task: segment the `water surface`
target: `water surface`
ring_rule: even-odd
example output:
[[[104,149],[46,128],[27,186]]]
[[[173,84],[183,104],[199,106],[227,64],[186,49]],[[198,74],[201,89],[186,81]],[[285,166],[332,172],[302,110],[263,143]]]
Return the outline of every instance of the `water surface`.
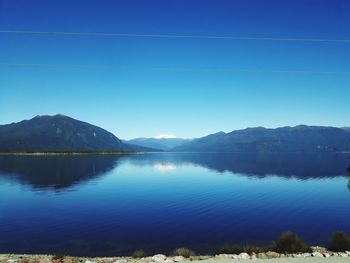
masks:
[[[214,154],[163,154],[120,156],[0,156],[0,253],[61,253],[75,255],[126,255],[137,249],[143,249],[151,253],[168,252],[178,247],[187,246],[201,253],[207,253],[226,243],[259,244],[268,244],[282,232],[288,230],[294,231],[311,244],[325,245],[334,230],[350,231],[350,202],[349,177],[346,170],[350,163],[346,154],[323,155],[251,155]]]

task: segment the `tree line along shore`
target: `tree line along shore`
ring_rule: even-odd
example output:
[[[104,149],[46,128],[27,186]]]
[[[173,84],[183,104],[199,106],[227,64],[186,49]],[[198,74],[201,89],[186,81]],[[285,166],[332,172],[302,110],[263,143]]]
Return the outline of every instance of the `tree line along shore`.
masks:
[[[0,156],[3,155],[36,155],[40,156],[55,155],[119,155],[136,154],[141,152],[131,151],[8,151],[6,152],[0,152]]]

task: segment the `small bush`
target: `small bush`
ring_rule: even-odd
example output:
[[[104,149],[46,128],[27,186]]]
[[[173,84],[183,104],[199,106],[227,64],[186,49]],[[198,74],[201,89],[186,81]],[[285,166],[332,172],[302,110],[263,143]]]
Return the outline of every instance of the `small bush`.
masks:
[[[192,256],[195,256],[196,255],[195,252],[187,248],[178,248],[174,250],[172,254],[174,256],[182,256],[186,258],[188,258]]]
[[[283,253],[290,253],[307,252],[311,252],[311,251],[310,247],[306,245],[304,241],[300,239],[297,235],[292,232],[286,232],[281,234],[281,235],[276,242],[276,246],[275,248],[276,252]]]
[[[147,256],[146,252],[143,250],[137,250],[133,252],[132,255],[133,258],[142,258]]]
[[[346,233],[338,231],[334,233],[331,238],[329,248],[332,251],[337,252],[341,252],[345,251],[350,250],[350,237],[346,235]]]
[[[56,262],[62,262],[64,258],[64,255],[60,253],[56,253],[53,257],[52,260]]]
[[[215,254],[239,254],[244,252],[249,254],[251,255],[254,253],[266,252],[272,250],[273,248],[269,246],[257,246],[247,245],[243,246],[239,244],[228,244],[218,249]]]
[[[252,255],[254,253],[261,253],[273,250],[274,249],[270,246],[255,246],[247,245],[249,246],[244,246],[243,248],[243,252],[248,253],[250,255]]]

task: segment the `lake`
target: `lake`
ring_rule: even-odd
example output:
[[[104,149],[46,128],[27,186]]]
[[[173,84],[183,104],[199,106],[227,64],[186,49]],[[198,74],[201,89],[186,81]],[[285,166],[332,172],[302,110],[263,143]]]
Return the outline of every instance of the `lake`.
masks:
[[[340,230],[350,233],[350,189],[348,171],[350,161],[347,154],[311,155],[260,155],[159,153],[121,156],[104,155],[94,156],[0,156],[0,253],[60,253],[74,255],[130,255],[135,249],[143,249],[151,253],[168,252],[179,247],[189,247],[199,253],[208,253],[227,243],[255,244],[259,245],[270,244],[282,231],[291,230],[311,244],[326,245],[333,231]]]

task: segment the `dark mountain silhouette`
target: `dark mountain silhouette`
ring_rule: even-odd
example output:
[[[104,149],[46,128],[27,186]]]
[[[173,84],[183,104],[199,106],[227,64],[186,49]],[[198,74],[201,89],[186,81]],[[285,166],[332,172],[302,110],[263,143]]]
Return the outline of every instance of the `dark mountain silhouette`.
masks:
[[[99,127],[62,115],[56,115],[52,116],[37,116],[32,119],[6,125],[0,125],[0,152],[43,151],[147,151],[152,150],[143,147],[125,144],[113,134]]]
[[[221,132],[197,139],[174,148],[172,151],[181,152],[225,152],[248,153],[277,153],[281,152],[288,153],[302,152],[304,153],[327,152],[338,152],[350,150],[350,133],[341,128],[316,126],[299,125],[294,127],[284,127],[273,129],[269,129],[261,127],[239,130],[228,133]]]

